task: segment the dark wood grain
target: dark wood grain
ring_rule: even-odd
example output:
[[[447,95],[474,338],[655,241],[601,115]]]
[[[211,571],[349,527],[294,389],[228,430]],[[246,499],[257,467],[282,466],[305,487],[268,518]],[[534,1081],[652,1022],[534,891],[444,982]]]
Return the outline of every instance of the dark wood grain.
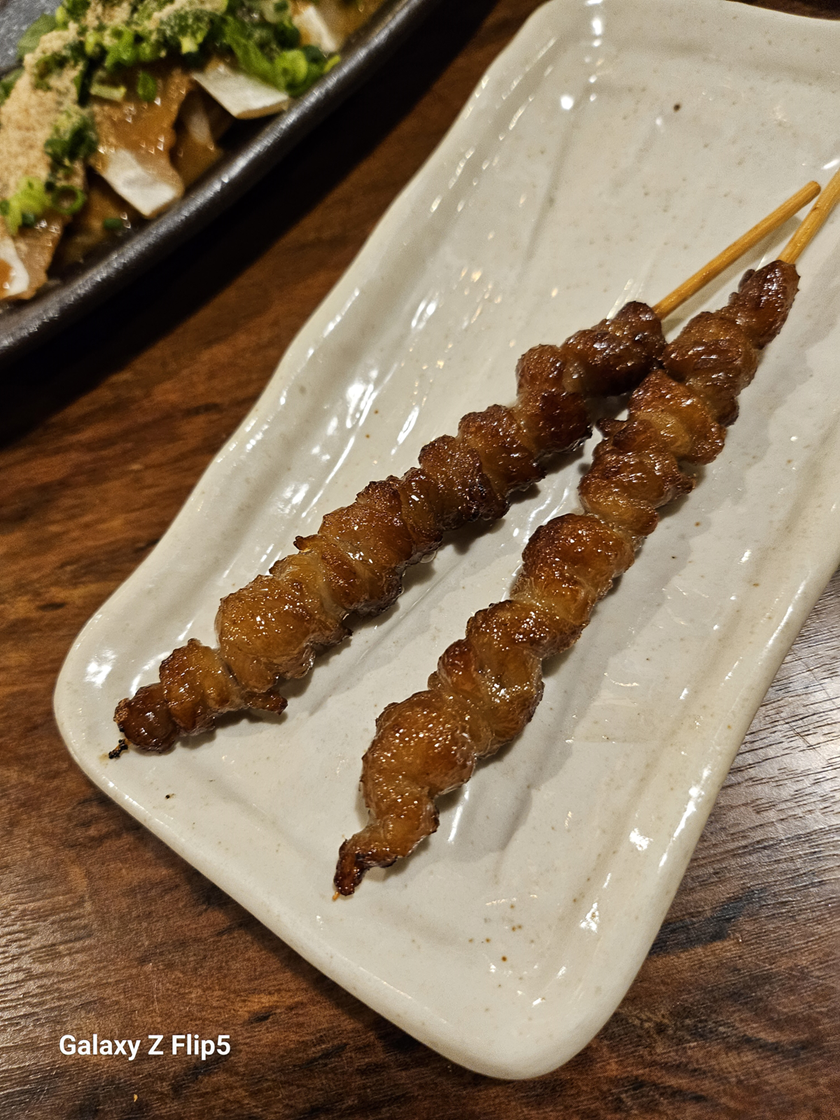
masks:
[[[120,1120],[124,1118],[485,1118],[753,1117],[792,1120],[840,1116],[838,837],[840,710],[840,575],[831,583],[779,673],[745,741],[653,950],[622,1005],[596,1039],[564,1068],[533,1082],[501,1083],[459,1069],[420,1045],[327,980],[93,787],[72,764],[53,723],[50,692],[77,630],[159,539],[212,456],[255,400],[289,341],[343,272],[388,204],[432,151],[482,73],[538,3],[534,0],[460,0],[447,6],[446,31],[425,27],[378,76],[239,205],[165,264],[12,371],[5,382],[0,459],[0,652],[3,806],[0,828],[3,912],[0,970],[0,1116],[38,1120]],[[68,1058],[57,1050],[61,1034],[124,1038],[185,1031],[232,1037],[231,1055],[208,1060]],[[837,15],[837,4],[774,4],[810,14]]]

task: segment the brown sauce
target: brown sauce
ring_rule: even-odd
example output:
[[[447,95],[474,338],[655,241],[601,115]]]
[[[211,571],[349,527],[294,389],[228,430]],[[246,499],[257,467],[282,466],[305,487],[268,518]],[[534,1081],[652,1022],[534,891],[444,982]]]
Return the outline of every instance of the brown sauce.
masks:
[[[178,128],[176,134],[177,138],[172,153],[172,164],[186,187],[193,183],[221,157],[223,151],[213,143],[208,144],[198,139],[186,129]]]
[[[8,291],[12,278],[12,270],[10,265],[4,260],[0,259],[0,293]]]
[[[171,152],[172,165],[186,186],[191,185],[221,157],[222,149],[215,143],[232,118],[200,88],[190,90],[185,99],[175,126],[176,140]]]
[[[128,91],[122,101],[110,102],[100,99],[93,99],[95,120],[99,139],[99,153],[103,156],[118,150],[127,150],[156,162],[168,162],[168,154],[175,141],[174,122],[192,83],[191,78],[182,69],[156,66],[146,69],[156,79],[158,90],[156,99],[151,102],[142,101],[131,89],[136,89],[137,71],[127,71],[121,78]],[[92,163],[96,167],[97,155]]]
[[[139,217],[137,211],[116,194],[110,186],[95,173],[91,173],[88,182],[86,203],[70,223],[56,253],[55,262],[59,268],[80,262],[96,246],[119,232],[106,229],[104,221],[118,219],[126,229]]]
[[[30,299],[47,280],[47,272],[57,247],[61,239],[66,219],[54,211],[48,211],[34,228],[20,230],[15,240],[15,246],[19,256],[29,276],[30,286],[15,299]]]

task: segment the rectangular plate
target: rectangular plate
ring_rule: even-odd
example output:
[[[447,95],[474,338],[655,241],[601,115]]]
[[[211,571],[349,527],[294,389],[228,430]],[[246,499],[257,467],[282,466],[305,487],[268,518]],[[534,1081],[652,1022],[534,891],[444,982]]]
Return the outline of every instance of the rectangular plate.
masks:
[[[349,644],[324,657],[309,679],[290,686],[284,717],[233,719],[200,742],[154,758],[131,752],[112,762],[114,703],[154,677],[159,659],[191,636],[211,641],[217,601],[291,550],[295,534],[315,532],[324,512],[349,502],[368,480],[408,470],[423,442],[454,428],[464,412],[514,398],[514,361],[531,344],[560,340],[635,298],[656,300],[810,178],[825,182],[840,160],[836,126],[840,27],[711,0],[557,0],[540,9],[489,71],[436,153],[391,208],[354,264],[295,340],[254,410],[220,453],[155,551],[89,623],[67,659],[55,694],[58,722],[74,756],[92,780],[325,973],[428,1045],[472,1069],[500,1077],[531,1077],[557,1067],[588,1042],[619,1004],[657,933],[721,783],[767,685],[840,556],[835,484],[840,438],[836,404],[838,219],[832,219],[802,260],[802,289],[783,333],[767,350],[723,453],[660,526],[573,651],[548,667],[545,698],[527,731],[442,804],[440,831],[399,867],[369,875],[354,899],[333,901],[331,878],[339,843],[364,821],[357,788],[361,757],[383,705],[418,690],[473,611],[506,595],[524,542],[537,525],[574,504],[583,459],[567,462],[514,505],[504,522],[453,538],[432,563],[410,570],[404,596],[384,616],[360,625]],[[680,315],[723,303],[741,271],[731,270]],[[772,260],[796,224],[792,222],[745,263]]]

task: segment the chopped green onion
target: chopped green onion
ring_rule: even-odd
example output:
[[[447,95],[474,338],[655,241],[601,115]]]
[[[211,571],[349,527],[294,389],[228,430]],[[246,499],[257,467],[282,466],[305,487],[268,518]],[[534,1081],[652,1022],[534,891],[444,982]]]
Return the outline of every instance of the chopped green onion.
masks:
[[[24,176],[19,181],[17,191],[11,197],[0,202],[0,213],[4,217],[9,233],[14,237],[22,226],[32,228],[48,207],[49,200],[44,183],[32,176]]]
[[[133,30],[127,27],[121,27],[108,29],[106,37],[108,47],[104,62],[105,69],[111,71],[119,68],[133,65],[137,60],[137,53],[135,45],[135,34]]]
[[[44,144],[44,150],[51,160],[55,170],[68,170],[78,161],[86,159],[96,151],[98,141],[93,119],[85,112],[66,110],[58,119],[51,135]]]
[[[154,102],[158,93],[158,84],[154,77],[146,71],[138,71],[136,87],[138,96],[142,101],[149,102]]]
[[[87,197],[84,191],[72,185],[60,185],[49,190],[49,199],[51,207],[63,216],[71,216],[77,213],[84,205]]]
[[[90,5],[90,0],[64,0],[62,7],[66,13],[70,20],[78,22],[86,13]]]
[[[103,229],[115,232],[121,231],[126,228],[126,225],[122,218],[116,217],[105,217],[102,222]]]
[[[88,57],[94,57],[100,53],[104,48],[104,35],[102,31],[96,30],[90,30],[85,34],[84,41],[84,51]]]
[[[89,92],[91,95],[115,102],[124,100],[126,89],[125,85],[117,86],[111,86],[95,80],[90,83]]]
[[[137,61],[143,63],[153,62],[163,57],[165,53],[165,46],[153,39],[141,39],[136,48]]]
[[[17,81],[23,73],[23,68],[18,68],[4,76],[0,81],[0,106],[8,99]]]

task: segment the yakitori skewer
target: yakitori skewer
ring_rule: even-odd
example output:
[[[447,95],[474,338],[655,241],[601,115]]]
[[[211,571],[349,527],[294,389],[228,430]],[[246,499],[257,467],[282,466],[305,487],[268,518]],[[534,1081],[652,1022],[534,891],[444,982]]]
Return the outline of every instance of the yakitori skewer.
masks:
[[[660,314],[643,303],[632,302],[612,318],[571,336],[561,346],[543,345],[529,350],[517,363],[517,399],[511,407],[498,405],[462,417],[455,436],[442,436],[420,450],[419,465],[401,476],[370,483],[350,506],[326,514],[316,534],[294,540],[298,553],[281,559],[245,587],[222,600],[216,622],[219,646],[213,649],[193,638],[160,665],[159,680],[119,703],[114,716],[126,742],[146,751],[163,752],[180,736],[210,730],[218,713],[253,708],[282,712],[287,702],[276,690],[282,680],[306,675],[318,653],[348,636],[346,621],[351,614],[374,614],[388,607],[400,593],[404,569],[437,550],[445,533],[477,519],[494,520],[505,514],[512,494],[541,479],[550,460],[579,446],[591,434],[587,398],[620,394],[633,389],[659,360],[664,348]],[[679,298],[664,301],[667,313],[814,197],[820,186],[808,184],[679,289]]]
[[[693,488],[695,481],[681,464],[710,463],[723,449],[726,427],[738,416],[737,396],[753,379],[760,352],[784,325],[799,284],[794,262],[808,240],[797,234],[776,261],[746,276],[721,310],[697,314],[665,349],[658,365],[630,395],[627,418],[603,422],[604,437],[579,488],[581,511],[554,518],[537,530],[526,546],[510,598],[477,613],[468,622],[465,636],[444,651],[426,689],[386,708],[377,720],[375,737],[363,760],[362,790],[369,813],[369,824],[341,845],[334,881],[338,893],[351,896],[367,870],[392,864],[438,828],[436,798],[468,781],[477,763],[524,730],[543,694],[542,661],[574,645],[589,620],[593,608],[634,560],[639,546],[658,524],[657,509]],[[828,211],[816,208],[804,224],[811,237]]]

